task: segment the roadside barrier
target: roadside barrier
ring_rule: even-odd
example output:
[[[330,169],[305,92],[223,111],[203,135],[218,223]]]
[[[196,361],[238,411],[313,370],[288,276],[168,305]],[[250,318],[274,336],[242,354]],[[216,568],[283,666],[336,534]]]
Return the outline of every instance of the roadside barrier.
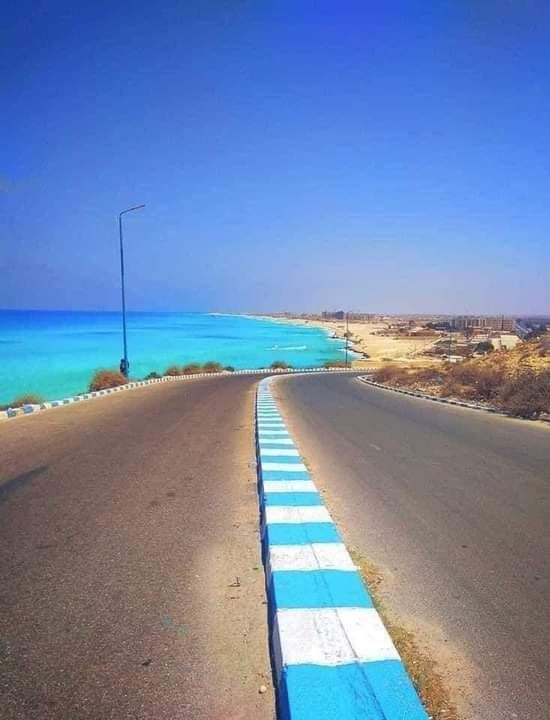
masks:
[[[365,384],[375,387],[410,396],[433,401],[441,403],[494,413],[510,417],[510,413],[495,407],[488,404],[462,401],[449,398],[444,398],[417,391],[409,390],[377,382],[366,376],[358,376],[357,379]],[[550,414],[541,414],[537,419],[544,422],[550,422]]]
[[[198,373],[189,375],[173,376],[164,376],[147,380],[137,381],[132,381],[126,384],[107,389],[85,393],[63,399],[44,402],[40,404],[29,404],[16,408],[10,408],[0,412],[0,420],[24,416],[50,409],[65,406],[70,404],[89,400],[119,392],[131,390],[164,382],[187,381],[205,377],[244,375],[263,375],[294,374],[332,372],[357,372],[357,370],[341,368],[291,368],[287,369],[247,369],[232,371],[224,371],[217,373]]]
[[[427,720],[427,715],[386,629],[327,509],[286,427],[270,390],[271,377],[259,382],[256,404],[256,438],[263,560],[265,568],[271,652],[277,693],[278,718],[284,720]]]

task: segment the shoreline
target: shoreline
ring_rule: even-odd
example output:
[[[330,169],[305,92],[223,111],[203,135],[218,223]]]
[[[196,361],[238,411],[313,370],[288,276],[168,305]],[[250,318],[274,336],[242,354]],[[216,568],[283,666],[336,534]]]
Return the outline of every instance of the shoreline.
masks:
[[[132,316],[133,327],[129,327],[131,361],[130,378],[137,381],[153,373],[161,375],[172,365],[214,362],[237,369],[268,368],[274,362],[283,362],[296,368],[317,366],[342,357],[341,348],[330,342],[326,332],[303,333],[308,323],[281,323],[278,318],[231,313],[140,313]],[[120,327],[115,313],[41,312],[37,321],[35,311],[20,311],[15,321],[10,313],[0,319],[5,341],[0,354],[0,406],[13,406],[23,397],[31,396],[46,401],[87,392],[90,380],[97,370],[118,370]],[[199,323],[207,323],[204,330]]]
[[[422,355],[423,351],[429,347],[439,338],[421,339],[406,337],[402,337],[389,333],[388,324],[383,321],[361,321],[349,320],[348,329],[350,334],[349,343],[349,351],[357,356],[352,362],[352,366],[358,368],[365,368],[383,364],[389,362],[404,362],[416,365],[433,364],[434,359]],[[344,320],[327,320],[314,317],[309,318],[290,316],[249,315],[252,317],[309,327],[316,327],[322,329],[332,338],[345,341],[346,324]]]
[[[328,327],[332,324],[327,321],[307,320],[309,319],[284,317],[265,315],[259,315],[245,314],[240,317],[245,317],[250,319],[274,322],[308,328],[315,327],[324,331],[329,340],[333,340],[345,342],[345,326],[336,328]],[[348,351],[350,355],[354,355],[365,360],[369,358],[368,354],[357,346],[352,339],[349,339]],[[338,351],[345,352],[345,347],[341,347]],[[358,362],[352,358],[351,362]]]

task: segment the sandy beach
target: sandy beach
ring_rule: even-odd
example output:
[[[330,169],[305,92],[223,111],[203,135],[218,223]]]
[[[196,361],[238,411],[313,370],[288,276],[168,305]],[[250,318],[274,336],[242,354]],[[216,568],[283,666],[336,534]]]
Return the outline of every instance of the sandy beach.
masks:
[[[421,354],[439,339],[439,336],[427,337],[417,337],[401,336],[391,331],[387,322],[382,321],[362,322],[350,321],[348,328],[351,335],[350,340],[350,349],[359,354],[353,359],[352,366],[357,367],[366,367],[383,364],[388,361],[406,362],[410,364],[420,364],[433,363],[433,359],[425,357]],[[344,321],[337,321],[300,318],[263,316],[283,322],[320,327],[327,331],[330,335],[341,338],[345,338],[346,326]]]

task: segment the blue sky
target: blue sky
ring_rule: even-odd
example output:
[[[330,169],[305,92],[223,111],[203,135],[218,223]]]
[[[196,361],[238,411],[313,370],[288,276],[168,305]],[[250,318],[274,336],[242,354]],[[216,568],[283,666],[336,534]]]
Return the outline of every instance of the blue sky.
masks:
[[[472,0],[428,2],[191,1],[185,2],[7,2],[0,32],[1,105],[0,230],[0,308],[117,309],[119,301],[116,213],[130,205],[145,202],[148,208],[126,219],[128,306],[134,309],[226,310],[311,310],[336,307],[391,312],[550,312],[550,5],[534,0]]]

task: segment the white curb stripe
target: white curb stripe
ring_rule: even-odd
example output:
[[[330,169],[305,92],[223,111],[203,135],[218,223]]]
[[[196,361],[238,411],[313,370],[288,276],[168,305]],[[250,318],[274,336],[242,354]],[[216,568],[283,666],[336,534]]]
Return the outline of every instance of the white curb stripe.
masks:
[[[261,451],[264,445],[277,445],[294,446],[293,440],[289,438],[265,438],[260,441],[260,449]]]
[[[260,430],[259,433],[262,438],[266,436],[285,436],[290,437],[290,435],[287,430],[273,430],[268,429],[264,430]]]
[[[269,550],[270,571],[286,571],[290,570],[303,571],[327,569],[346,571],[356,571],[356,567],[343,543],[317,543],[308,545],[287,545],[271,546]]]
[[[318,493],[315,484],[310,480],[300,480],[296,481],[290,480],[279,480],[269,481],[270,480],[262,482],[263,491],[267,493],[301,492],[311,492]]]
[[[265,524],[291,523],[295,524],[300,523],[333,523],[328,511],[325,506],[265,506],[264,509]]]
[[[387,660],[399,660],[399,655],[376,610],[372,608],[328,608],[322,609],[277,610],[275,620],[275,629],[280,639],[275,645],[282,649],[282,657],[278,667],[303,664],[330,665]]]
[[[268,471],[274,471],[297,472],[307,472],[306,466],[302,463],[288,463],[266,462],[262,462],[262,470],[267,472]]]
[[[290,449],[268,448],[260,449],[260,453],[262,457],[300,457],[298,450]]]

